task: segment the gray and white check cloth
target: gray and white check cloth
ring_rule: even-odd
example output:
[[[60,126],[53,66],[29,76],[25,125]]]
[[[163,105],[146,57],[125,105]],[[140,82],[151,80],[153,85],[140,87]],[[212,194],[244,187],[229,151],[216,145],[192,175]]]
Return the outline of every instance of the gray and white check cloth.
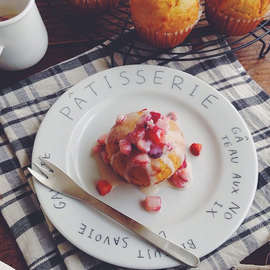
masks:
[[[5,89],[0,90],[0,138],[0,209],[10,228],[24,256],[30,270],[51,269],[94,269],[122,269],[118,267],[107,264],[85,254],[69,243],[50,223],[44,216],[37,201],[34,193],[27,181],[30,176],[26,169],[30,165],[33,145],[36,133],[46,113],[60,95],[72,86],[88,76],[110,67],[110,58],[107,50],[102,47],[97,47],[87,52],[32,76]],[[216,250],[202,259],[200,269],[229,269],[268,241],[270,233],[270,98],[250,77],[232,54],[228,54],[208,60],[201,60],[182,62],[171,62],[166,64],[167,66],[187,72],[198,77],[214,87],[232,103],[246,122],[252,135],[256,146],[259,164],[258,185],[255,199],[245,220],[231,238]],[[122,59],[121,55],[116,55],[115,63],[120,66]],[[159,64],[153,60],[146,63],[150,64]]]

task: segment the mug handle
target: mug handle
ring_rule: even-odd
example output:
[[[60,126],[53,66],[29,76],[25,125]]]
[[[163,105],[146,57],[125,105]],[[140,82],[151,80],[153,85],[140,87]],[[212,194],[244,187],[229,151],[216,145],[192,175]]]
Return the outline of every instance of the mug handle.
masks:
[[[2,52],[4,48],[4,46],[0,45],[0,57],[2,53]]]

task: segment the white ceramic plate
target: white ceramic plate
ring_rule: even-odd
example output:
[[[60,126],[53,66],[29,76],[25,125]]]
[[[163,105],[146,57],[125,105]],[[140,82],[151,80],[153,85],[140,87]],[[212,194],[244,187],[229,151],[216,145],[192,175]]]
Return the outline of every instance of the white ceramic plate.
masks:
[[[84,80],[62,95],[47,114],[36,137],[33,154],[33,161],[39,161],[39,157],[48,158],[74,178],[79,184],[93,195],[142,223],[161,235],[190,250],[200,257],[212,251],[229,238],[239,226],[245,217],[254,197],[257,184],[257,164],[256,153],[252,139],[244,122],[238,113],[228,101],[214,89],[204,82],[188,74],[164,67],[147,65],[135,65],[119,67],[100,72]],[[184,133],[187,145],[199,141],[204,147],[199,157],[188,156],[192,165],[193,177],[191,184],[184,190],[180,191],[167,186],[162,186],[158,193],[162,198],[162,210],[157,213],[148,213],[140,207],[139,202],[145,195],[135,187],[124,183],[104,197],[99,196],[95,188],[95,182],[99,177],[95,160],[90,156],[90,151],[96,140],[102,134],[108,132],[118,115],[147,108],[167,113],[172,111],[177,113],[179,123]],[[153,248],[119,225],[87,206],[49,190],[35,182],[38,197],[43,208],[55,227],[71,242],[85,252],[101,260],[124,267],[146,269],[153,269],[177,266],[178,263]]]

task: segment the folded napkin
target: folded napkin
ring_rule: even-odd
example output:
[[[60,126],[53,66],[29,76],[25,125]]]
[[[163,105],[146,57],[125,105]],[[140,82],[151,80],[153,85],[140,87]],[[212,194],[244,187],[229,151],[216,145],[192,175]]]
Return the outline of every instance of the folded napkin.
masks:
[[[28,183],[30,176],[26,169],[31,163],[31,155],[36,133],[48,109],[53,105],[57,98],[72,86],[88,76],[109,68],[111,61],[109,49],[99,46],[74,58],[43,71],[0,91],[0,106],[1,110],[0,121],[1,128],[0,155],[0,190],[1,194],[0,207],[3,216],[6,220],[21,250],[30,269],[123,269],[118,267],[104,263],[80,251],[65,239],[50,223],[43,213],[36,198],[35,194]],[[270,228],[270,101],[269,97],[250,77],[231,52],[229,54],[209,59],[192,61],[179,61],[163,63],[152,60],[147,61],[148,64],[165,64],[170,67],[187,72],[202,79],[214,87],[232,103],[246,122],[253,137],[257,150],[259,166],[258,185],[255,199],[245,220],[231,238],[210,254],[203,258],[199,269],[229,269],[269,240]],[[121,65],[124,57],[119,54],[114,54],[114,65]],[[126,63],[134,63],[137,59],[131,58],[125,59]],[[185,51],[186,47],[180,47],[176,50],[181,52]],[[228,47],[220,46],[221,51],[230,49]],[[109,44],[109,48],[115,45]]]

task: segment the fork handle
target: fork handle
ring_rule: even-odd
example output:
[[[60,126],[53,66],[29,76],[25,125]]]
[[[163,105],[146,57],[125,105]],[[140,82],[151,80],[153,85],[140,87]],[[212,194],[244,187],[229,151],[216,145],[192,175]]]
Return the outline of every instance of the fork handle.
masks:
[[[144,239],[148,241],[148,242],[172,257],[185,264],[191,267],[197,267],[200,262],[199,258],[190,252],[183,248],[177,245],[158,235],[143,225],[132,219],[106,204],[98,200],[87,193],[88,197],[84,197],[84,201],[93,206],[101,212],[105,214],[132,231]]]
[[[46,178],[29,168],[28,169],[35,178],[42,184],[52,189],[75,199],[80,200],[90,205],[96,209],[100,211],[101,214],[105,214],[125,227],[134,232],[141,237],[156,247],[177,260],[191,267],[197,267],[200,262],[199,258],[187,250],[179,246],[156,234],[143,225],[108,205],[97,199],[85,191],[78,185],[67,175],[63,171],[58,168],[54,166],[53,169],[56,173],[57,179],[50,177]],[[51,168],[54,165],[50,164]]]

